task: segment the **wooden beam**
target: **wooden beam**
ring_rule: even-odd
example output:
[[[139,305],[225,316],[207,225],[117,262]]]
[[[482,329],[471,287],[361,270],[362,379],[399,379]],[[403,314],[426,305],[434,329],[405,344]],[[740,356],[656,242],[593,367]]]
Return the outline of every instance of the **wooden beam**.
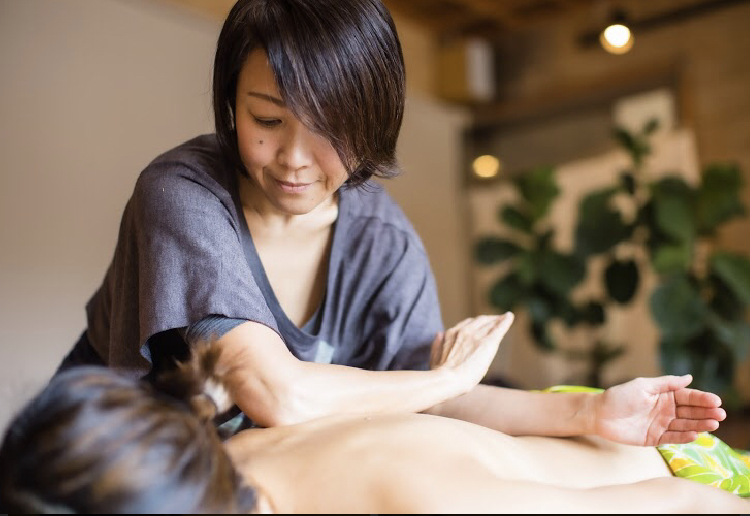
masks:
[[[487,0],[462,0],[465,5],[470,8],[475,15],[480,18],[487,18],[497,23],[502,27],[514,29],[518,27],[518,21],[513,15],[509,8],[513,5],[507,1]]]
[[[644,67],[629,69],[617,74],[607,73],[598,79],[584,82],[560,84],[531,96],[473,106],[473,114],[474,128],[481,130],[485,128],[509,126],[530,122],[543,118],[571,112],[582,108],[609,103],[622,96],[664,86],[669,86],[675,89],[678,99],[681,94],[681,70],[676,62],[658,62]]]

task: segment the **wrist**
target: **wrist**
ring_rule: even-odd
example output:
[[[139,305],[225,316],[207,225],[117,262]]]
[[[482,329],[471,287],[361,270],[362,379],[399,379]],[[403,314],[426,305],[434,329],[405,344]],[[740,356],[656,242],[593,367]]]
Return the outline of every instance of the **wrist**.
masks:
[[[430,371],[435,376],[437,384],[445,390],[445,395],[447,399],[462,395],[470,391],[475,386],[467,380],[466,375],[462,375],[459,371],[450,367],[442,366]]]
[[[603,393],[581,393],[581,406],[580,411],[582,430],[582,435],[597,435],[597,415],[598,409]]]

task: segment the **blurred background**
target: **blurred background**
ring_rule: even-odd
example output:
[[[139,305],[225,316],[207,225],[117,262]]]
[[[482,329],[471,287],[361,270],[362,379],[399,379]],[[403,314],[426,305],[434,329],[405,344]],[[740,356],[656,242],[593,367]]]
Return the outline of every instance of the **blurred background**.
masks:
[[[746,215],[750,150],[750,0],[386,0],[399,30],[407,67],[407,109],[398,151],[404,175],[384,184],[408,214],[424,241],[436,276],[445,323],[449,326],[468,316],[512,309],[518,316],[485,381],[529,390],[562,383],[607,386],[639,376],[692,372],[701,386],[721,393],[731,414],[718,433],[736,447],[750,448],[750,328],[747,317],[750,294],[750,222]],[[220,27],[232,0],[0,0],[0,339],[0,427],[47,380],[85,326],[84,305],[102,279],[114,249],[120,216],[139,173],[156,155],[196,135],[212,131],[211,65]]]

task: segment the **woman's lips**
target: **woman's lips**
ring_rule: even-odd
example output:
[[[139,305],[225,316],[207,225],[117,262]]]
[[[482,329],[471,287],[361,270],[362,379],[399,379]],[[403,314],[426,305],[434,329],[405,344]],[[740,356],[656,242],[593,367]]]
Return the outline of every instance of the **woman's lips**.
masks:
[[[288,182],[275,179],[276,183],[283,192],[288,193],[296,194],[297,193],[303,193],[312,183],[300,183]]]

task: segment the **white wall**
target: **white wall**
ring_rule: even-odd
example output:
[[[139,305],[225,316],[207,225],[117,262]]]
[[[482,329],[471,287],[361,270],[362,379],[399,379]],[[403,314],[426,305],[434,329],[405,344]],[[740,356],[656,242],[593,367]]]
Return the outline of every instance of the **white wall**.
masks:
[[[449,107],[428,97],[412,94],[407,100],[405,115],[397,152],[397,156],[404,173],[397,178],[385,182],[386,189],[403,208],[424,242],[436,279],[444,323],[451,326],[470,315],[470,265],[466,195],[461,184],[463,152],[460,135],[468,120],[468,116],[463,110]]]
[[[120,215],[140,170],[157,154],[194,135],[212,130],[210,103],[210,70],[219,25],[151,2],[136,0],[2,0],[0,7],[0,271],[0,423],[3,427],[13,411],[47,379],[84,327],[84,304],[101,280],[113,252]]]
[[[85,326],[84,305],[102,279],[114,249],[120,216],[139,172],[157,154],[197,134],[212,131],[210,87],[212,59],[221,22],[184,12],[173,6],[149,0],[0,0],[0,429],[15,411],[47,380]],[[467,315],[467,268],[462,239],[463,228],[458,185],[462,115],[433,101],[412,86],[398,153],[406,173],[387,186],[422,234],[435,269],[447,324]],[[399,25],[408,65],[419,85],[429,81],[425,68],[430,47],[428,37],[409,26]]]

